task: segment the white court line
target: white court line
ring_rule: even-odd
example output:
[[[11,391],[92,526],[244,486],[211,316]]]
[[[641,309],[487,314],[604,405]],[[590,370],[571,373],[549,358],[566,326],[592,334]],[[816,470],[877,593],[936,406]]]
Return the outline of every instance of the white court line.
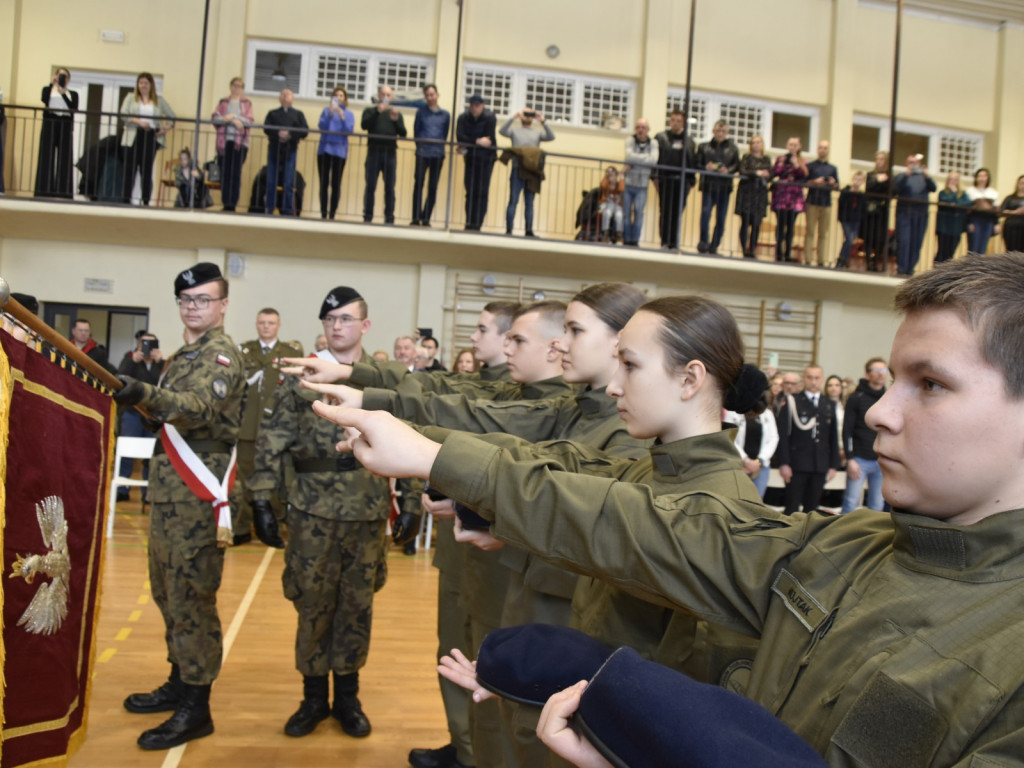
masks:
[[[245,594],[242,599],[223,640],[223,648],[222,665],[227,659],[230,651],[243,623],[276,550],[268,547],[259,566],[256,571]],[[160,768],[177,768],[189,743],[187,742],[169,750]]]

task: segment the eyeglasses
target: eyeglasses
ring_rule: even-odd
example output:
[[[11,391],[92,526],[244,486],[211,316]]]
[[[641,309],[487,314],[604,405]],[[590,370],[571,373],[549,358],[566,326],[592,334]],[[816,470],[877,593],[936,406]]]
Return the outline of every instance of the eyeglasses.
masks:
[[[211,302],[222,300],[222,297],[212,297],[205,295],[199,295],[197,296],[179,296],[175,298],[176,304],[180,307],[194,307],[202,310],[207,308]]]
[[[345,326],[357,323],[362,322],[364,318],[354,317],[349,315],[333,316],[328,315],[323,318],[322,322],[325,327],[332,327],[339,324]]]

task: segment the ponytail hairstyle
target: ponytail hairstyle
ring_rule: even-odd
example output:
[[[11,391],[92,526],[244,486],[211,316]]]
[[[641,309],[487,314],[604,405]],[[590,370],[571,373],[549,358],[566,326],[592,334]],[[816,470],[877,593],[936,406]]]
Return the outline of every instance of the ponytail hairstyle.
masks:
[[[593,310],[604,323],[614,332],[619,332],[642,304],[645,298],[643,291],[628,283],[600,283],[589,286],[575,295],[570,301],[581,303]]]
[[[723,305],[709,298],[691,295],[662,297],[646,303],[639,308],[660,316],[662,324],[658,335],[665,352],[666,366],[670,373],[678,372],[693,360],[701,361],[718,389],[722,406],[739,413],[747,413],[768,388],[766,376],[756,368],[743,362],[744,347],[741,335],[734,317]]]

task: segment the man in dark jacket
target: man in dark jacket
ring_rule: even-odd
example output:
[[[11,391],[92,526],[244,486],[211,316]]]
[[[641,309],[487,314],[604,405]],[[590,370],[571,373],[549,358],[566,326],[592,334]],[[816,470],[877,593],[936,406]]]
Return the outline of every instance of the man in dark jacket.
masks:
[[[694,142],[685,132],[686,114],[680,109],[674,109],[670,115],[668,128],[656,135],[659,148],[659,166],[656,170],[656,183],[660,204],[660,225],[661,247],[673,250],[678,249],[680,218],[688,193],[694,182],[694,175],[687,172],[685,186],[682,181],[684,167],[694,167],[696,154]]]
[[[392,103],[393,93],[389,86],[383,85],[378,88],[377,104],[372,104],[364,110],[361,119],[361,128],[369,134],[367,141],[367,154],[365,163],[364,222],[372,222],[378,176],[384,175],[385,223],[394,224],[395,190],[397,159],[397,137],[406,137],[407,131],[402,115]]]
[[[268,150],[266,200],[266,213],[272,214],[277,204],[276,197],[280,171],[280,183],[282,188],[281,211],[283,215],[291,215],[294,211],[294,190],[297,149],[299,141],[305,138],[308,132],[308,125],[302,112],[292,107],[294,96],[293,92],[286,88],[281,91],[279,97],[280,107],[270,111],[264,121],[264,130],[268,137]]]
[[[702,196],[702,209],[700,223],[700,240],[698,244],[698,252],[716,254],[724,232],[733,181],[731,177],[717,174],[737,174],[739,167],[739,154],[737,146],[728,136],[729,127],[726,121],[720,120],[714,124],[712,140],[699,145],[697,165],[709,173],[702,174],[701,182]],[[717,208],[715,228],[710,240],[708,235],[711,213],[713,208]]]
[[[803,392],[788,397],[778,414],[779,442],[777,453],[780,474],[785,483],[785,515],[802,509],[807,513],[819,508],[825,484],[834,476],[839,464],[839,446],[834,403],[821,392],[824,376],[820,366],[812,365],[806,368],[803,375]]]
[[[496,156],[496,119],[493,112],[485,108],[485,101],[479,93],[469,97],[469,108],[457,119],[456,134],[460,152],[464,153],[465,169],[464,181],[466,193],[466,217],[465,230],[479,231],[487,211],[490,180]]]
[[[874,447],[876,432],[866,424],[866,413],[886,392],[885,384],[888,373],[886,361],[880,357],[872,357],[865,365],[865,377],[860,380],[858,387],[847,401],[843,427],[843,445],[846,451],[847,461],[846,471],[847,479],[842,509],[843,515],[861,506],[865,480],[868,484],[867,507],[876,510],[883,510],[882,477]]]

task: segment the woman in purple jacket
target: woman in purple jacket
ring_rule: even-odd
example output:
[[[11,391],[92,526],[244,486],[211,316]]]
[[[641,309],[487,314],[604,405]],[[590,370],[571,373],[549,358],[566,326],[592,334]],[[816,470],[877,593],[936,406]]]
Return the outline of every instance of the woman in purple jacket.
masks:
[[[221,196],[224,211],[234,211],[240,194],[242,166],[245,161],[250,140],[249,129],[255,122],[253,106],[250,100],[244,97],[245,82],[238,76],[230,81],[230,96],[220,99],[212,117],[217,131],[217,144],[216,148],[221,175]]]
[[[320,206],[322,219],[334,219],[339,204],[341,180],[348,152],[348,135],[354,130],[354,115],[348,108],[348,93],[343,87],[336,87],[332,94],[330,104],[323,110],[319,120],[319,127],[321,134],[317,157],[320,187]],[[328,210],[328,188],[330,188],[330,206]]]
[[[797,215],[804,210],[804,198],[803,183],[807,176],[807,166],[801,155],[801,140],[795,136],[787,140],[787,154],[779,157],[774,164],[772,175],[777,180],[773,185],[771,206],[777,216],[776,247],[776,261],[793,262],[791,254],[795,223]]]

